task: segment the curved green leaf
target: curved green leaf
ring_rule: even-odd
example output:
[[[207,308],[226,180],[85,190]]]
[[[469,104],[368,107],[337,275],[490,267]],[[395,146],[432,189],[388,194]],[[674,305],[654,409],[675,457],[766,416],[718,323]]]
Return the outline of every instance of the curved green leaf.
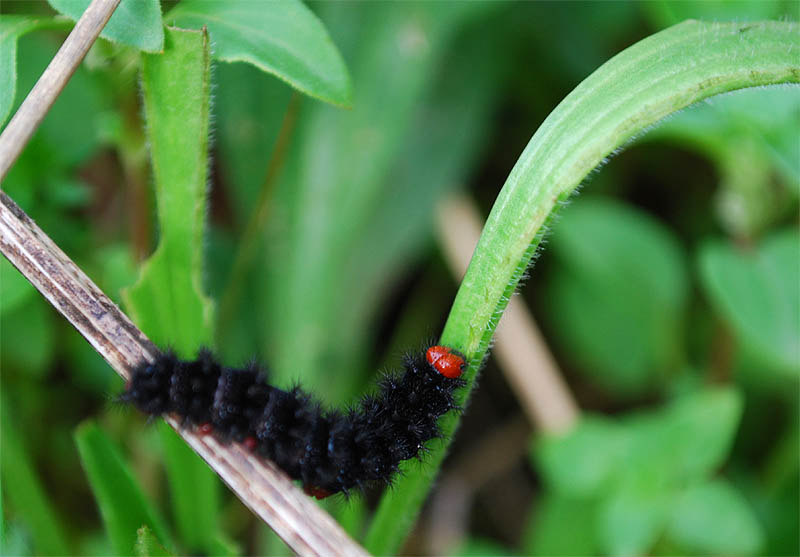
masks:
[[[159,0],[122,0],[99,36],[108,40],[130,46],[146,52],[160,52],[164,46],[164,33]],[[72,19],[77,21],[89,5],[91,0],[48,0],[49,4],[58,12]]]
[[[471,362],[465,377],[470,385],[460,395],[462,403],[467,396],[485,354],[497,323],[537,248],[546,222],[559,203],[567,199],[591,170],[601,164],[610,153],[666,116],[706,97],[746,87],[800,82],[800,25],[788,22],[738,23],[703,23],[691,20],[649,37],[620,53],[587,78],[552,112],[532,138],[511,173],[494,206],[460,288],[440,342],[463,351]],[[446,453],[446,440],[433,447],[425,467],[403,466],[404,475],[384,497],[366,541],[367,550],[384,555],[397,549],[424,499],[434,475]],[[451,437],[458,424],[458,416],[447,416],[440,422],[446,439]]]
[[[674,509],[668,533],[671,539],[695,554],[730,555],[748,555],[756,553],[764,544],[764,532],[747,501],[734,487],[724,480],[712,480],[712,481],[689,488],[678,501]]]
[[[263,71],[273,74],[304,93],[335,105],[349,106],[351,102],[351,84],[347,69],[339,53],[319,19],[300,0],[286,0],[278,2],[268,0],[212,2],[197,0],[183,0],[168,15],[166,20],[179,26],[196,29],[207,27],[214,44],[214,58],[228,62],[243,61],[254,65]]]

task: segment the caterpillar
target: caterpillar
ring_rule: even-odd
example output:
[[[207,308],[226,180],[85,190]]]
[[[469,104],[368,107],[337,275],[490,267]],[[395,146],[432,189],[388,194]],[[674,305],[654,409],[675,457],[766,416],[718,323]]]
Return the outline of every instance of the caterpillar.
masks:
[[[288,391],[269,385],[264,369],[253,363],[241,369],[222,366],[208,349],[201,349],[194,361],[181,360],[171,351],[163,352],[151,362],[142,362],[134,368],[120,400],[150,415],[173,414],[202,433],[214,435],[223,441],[240,443],[256,454],[272,461],[293,479],[302,481],[305,492],[320,499],[341,492],[345,494],[373,483],[390,483],[401,461],[420,456],[427,441],[441,435],[437,423],[440,416],[458,408],[452,394],[465,383],[460,377],[465,367],[465,357],[450,348],[434,345],[422,353],[404,356],[404,373],[384,375],[379,381],[377,393],[363,396],[359,402],[346,410],[326,409],[298,386]]]

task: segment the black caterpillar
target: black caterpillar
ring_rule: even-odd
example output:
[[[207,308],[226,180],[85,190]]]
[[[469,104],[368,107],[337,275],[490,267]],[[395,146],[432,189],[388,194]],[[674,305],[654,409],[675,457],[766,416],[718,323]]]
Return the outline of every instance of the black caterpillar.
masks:
[[[426,441],[439,436],[438,418],[456,407],[452,393],[465,383],[459,378],[465,366],[464,357],[449,348],[433,345],[423,354],[405,356],[403,375],[386,375],[379,381],[377,394],[365,396],[353,407],[345,411],[323,409],[310,395],[297,388],[285,391],[269,385],[263,371],[255,364],[239,369],[222,366],[208,350],[202,349],[194,361],[182,361],[170,352],[159,355],[153,362],[144,362],[136,367],[120,399],[151,415],[175,414],[185,422],[229,442],[240,442],[257,454],[273,461],[292,478],[301,481],[307,493],[321,498],[376,482],[388,483],[402,461],[419,455]]]

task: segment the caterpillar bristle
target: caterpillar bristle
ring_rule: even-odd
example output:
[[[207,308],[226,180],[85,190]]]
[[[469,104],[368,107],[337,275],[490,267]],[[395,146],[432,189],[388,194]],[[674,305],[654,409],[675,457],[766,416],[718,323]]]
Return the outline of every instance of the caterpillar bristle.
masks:
[[[222,366],[209,349],[202,348],[193,361],[180,360],[171,350],[161,354],[153,362],[143,362],[134,369],[125,391],[117,400],[133,405],[151,417],[168,413],[179,417],[184,425],[194,426],[202,433],[212,434],[226,442],[240,442],[257,455],[271,460],[291,477],[302,482],[307,493],[319,499],[338,492],[347,495],[372,483],[392,484],[402,461],[414,458],[421,460],[428,451],[425,443],[442,435],[437,421],[444,413],[461,410],[454,400],[454,391],[466,383],[458,377],[467,364],[461,355],[445,346],[430,346],[424,352],[403,357],[404,373],[385,373],[377,382],[377,390],[344,410],[326,409],[299,387],[283,390],[271,386],[262,367],[252,361],[240,369]]]

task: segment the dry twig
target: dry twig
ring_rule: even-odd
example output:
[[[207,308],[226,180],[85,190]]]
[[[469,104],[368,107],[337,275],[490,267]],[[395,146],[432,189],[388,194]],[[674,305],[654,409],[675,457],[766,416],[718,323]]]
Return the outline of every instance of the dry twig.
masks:
[[[0,191],[0,250],[10,261],[44,296],[92,345],[123,378],[128,379],[133,366],[143,360],[151,360],[158,350],[128,318],[50,239],[4,192]],[[302,555],[366,555],[363,549],[347,536],[338,524],[292,483],[289,477],[273,464],[257,458],[239,445],[223,445],[212,437],[181,428],[176,419],[168,418],[168,422],[217,473],[249,508],[271,526],[293,550]]]

